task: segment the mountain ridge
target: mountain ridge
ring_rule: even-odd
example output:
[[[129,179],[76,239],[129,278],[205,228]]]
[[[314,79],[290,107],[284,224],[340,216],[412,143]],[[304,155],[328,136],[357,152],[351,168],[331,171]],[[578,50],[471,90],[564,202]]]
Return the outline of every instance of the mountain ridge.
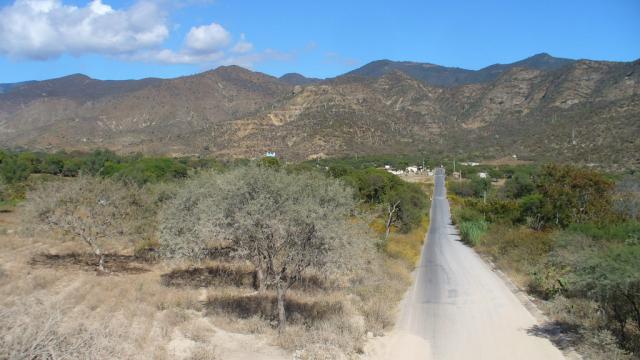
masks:
[[[631,167],[639,167],[640,107],[640,61],[624,63],[550,58],[542,54],[527,59],[530,65],[499,68],[493,79],[453,86],[444,86],[427,82],[413,73],[393,68],[374,76],[347,74],[302,85],[236,66],[224,67],[198,74],[171,79],[154,79],[144,82],[106,82],[76,75],[48,83],[38,82],[0,95],[0,145],[7,147],[21,146],[42,150],[108,148],[122,152],[139,152],[170,155],[204,154],[225,157],[255,157],[267,151],[275,151],[283,157],[294,159],[374,153],[415,153],[448,154],[461,152],[482,158],[515,155],[541,160],[550,159]],[[424,68],[446,74],[439,65],[421,64]],[[45,96],[37,91],[51,89]]]

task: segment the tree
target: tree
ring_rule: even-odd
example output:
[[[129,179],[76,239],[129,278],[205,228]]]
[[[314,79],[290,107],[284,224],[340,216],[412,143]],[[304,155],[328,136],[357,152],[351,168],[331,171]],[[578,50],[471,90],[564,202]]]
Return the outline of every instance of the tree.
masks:
[[[536,181],[537,192],[542,196],[540,219],[547,224],[554,224],[558,226],[565,227],[572,223],[583,223],[593,221],[605,221],[610,217],[612,208],[611,203],[612,199],[611,194],[613,187],[613,183],[598,172],[566,165],[546,165],[542,170]]]
[[[614,325],[612,330],[625,346],[627,339],[627,324],[633,322],[636,329],[640,327],[640,244],[616,244],[597,251],[589,252],[587,256],[579,257],[580,261],[569,265],[576,269],[569,277],[569,289],[578,295],[593,299],[599,303],[609,323]]]
[[[241,255],[255,265],[257,273],[264,275],[264,284],[275,288],[277,295],[279,330],[283,331],[286,325],[285,298],[287,289],[300,279],[304,271],[310,268],[323,268],[330,264],[330,259],[338,259],[332,253],[339,251],[346,243],[347,218],[354,206],[352,192],[340,182],[315,173],[289,173],[272,168],[251,166],[233,170],[223,174],[203,173],[182,189],[161,217],[167,224],[161,225],[160,240],[164,248],[170,255],[181,254],[202,257],[207,244],[211,244],[212,240],[231,243]],[[179,218],[194,217],[187,227],[168,218],[175,216]],[[190,194],[196,189],[196,195]]]
[[[535,189],[533,182],[527,174],[519,172],[514,173],[505,183],[504,190],[505,195],[509,198],[514,199],[518,199],[524,197],[533,193]]]
[[[137,188],[107,179],[82,176],[71,180],[48,182],[39,185],[27,196],[27,212],[31,221],[37,229],[50,231],[54,234],[60,232],[65,237],[82,241],[89,246],[98,259],[97,269],[102,272],[106,271],[104,264],[104,249],[109,244],[134,240],[144,229],[142,225],[145,219],[147,206],[147,199],[142,191]]]
[[[425,193],[415,184],[402,182],[394,185],[383,197],[383,202],[387,205],[388,221],[387,223],[389,227],[392,223],[398,225],[402,232],[407,232],[419,224],[428,206],[428,204]]]
[[[31,165],[28,161],[21,159],[14,155],[6,155],[2,160],[0,164],[0,176],[5,183],[9,184],[13,184],[27,180],[32,171]]]

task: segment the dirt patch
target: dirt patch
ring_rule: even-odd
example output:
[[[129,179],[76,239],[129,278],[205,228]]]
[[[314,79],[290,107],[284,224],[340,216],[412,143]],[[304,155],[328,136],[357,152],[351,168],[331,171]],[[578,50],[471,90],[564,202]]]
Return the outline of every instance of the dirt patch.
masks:
[[[223,314],[231,314],[244,319],[257,316],[266,320],[275,322],[277,318],[277,297],[273,294],[261,294],[239,295],[217,295],[209,298],[205,305],[208,313]],[[318,301],[311,301],[299,299],[290,296],[285,299],[285,308],[287,316],[287,321],[294,324],[309,324],[335,316],[339,316],[343,314],[343,306],[340,302]]]
[[[68,254],[39,254],[34,256],[29,263],[31,266],[41,266],[46,267],[72,269],[84,271],[96,271],[99,259],[96,255],[85,253],[70,253]],[[134,256],[114,254],[105,254],[104,266],[110,273],[125,274],[137,274],[150,271],[145,267],[140,264],[146,262],[144,259]]]
[[[220,264],[206,267],[195,267],[187,269],[174,270],[161,276],[163,285],[173,287],[190,287],[194,288],[224,286],[233,286],[243,288],[256,288],[256,273],[254,269],[248,266],[228,264]],[[291,287],[294,289],[310,291],[315,290],[326,290],[328,287],[325,281],[318,276],[314,275],[304,275]]]

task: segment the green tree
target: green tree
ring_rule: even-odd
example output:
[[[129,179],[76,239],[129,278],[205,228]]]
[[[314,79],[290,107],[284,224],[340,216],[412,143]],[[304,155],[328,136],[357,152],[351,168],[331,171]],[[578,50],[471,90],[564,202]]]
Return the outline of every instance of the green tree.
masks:
[[[504,194],[509,198],[514,199],[518,199],[526,196],[532,194],[535,190],[535,186],[531,178],[527,174],[519,172],[515,172],[505,183],[504,190]]]
[[[558,226],[565,227],[572,223],[577,223],[605,221],[611,217],[612,201],[611,194],[613,187],[613,183],[598,172],[566,165],[546,165],[535,181],[537,192],[542,196],[543,200],[539,215],[540,219],[546,224],[553,224]]]
[[[4,158],[0,164],[0,176],[5,183],[9,184],[13,184],[27,180],[32,171],[32,168],[30,162],[13,155],[9,155],[4,157]]]

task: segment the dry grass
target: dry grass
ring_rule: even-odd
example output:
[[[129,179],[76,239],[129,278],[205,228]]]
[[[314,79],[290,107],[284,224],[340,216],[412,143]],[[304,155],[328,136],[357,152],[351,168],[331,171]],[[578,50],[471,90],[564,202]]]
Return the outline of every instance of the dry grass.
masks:
[[[226,358],[230,354],[256,359],[262,353],[269,353],[272,358],[286,358],[291,356],[271,345],[295,352],[303,359],[324,359],[356,356],[363,348],[367,332],[379,334],[393,326],[397,304],[411,282],[410,271],[417,260],[428,222],[425,218],[421,227],[408,234],[393,233],[386,251],[375,251],[373,235],[367,234],[372,246],[357,254],[363,263],[352,269],[331,273],[308,272],[287,295],[289,325],[285,335],[278,337],[274,319],[275,299],[269,289],[266,295],[255,294],[252,288],[254,274],[250,265],[210,259],[198,264],[144,260],[139,256],[150,243],[135,249],[117,249],[118,255],[111,258],[124,269],[133,264],[146,270],[114,272],[107,276],[95,276],[93,259],[82,244],[39,237],[35,238],[18,236],[19,213],[2,213],[0,217],[0,226],[6,230],[0,235],[0,306],[0,358],[25,359],[73,358],[96,359],[203,359]]]
[[[30,263],[34,256],[46,252],[55,254],[82,253],[82,244],[60,242],[43,238],[28,238],[17,236],[17,224],[9,219],[17,214],[2,214],[0,221],[12,230],[7,234],[0,234],[0,265],[3,275],[0,280],[0,359],[214,359],[214,349],[226,342],[226,333],[217,333],[215,326],[204,314],[204,309],[200,301],[201,293],[200,289],[167,287],[161,284],[161,275],[169,271],[169,264],[157,263],[144,264],[148,271],[143,273],[113,273],[107,276],[98,276],[92,271],[84,271],[74,266],[50,266],[44,263],[33,267]],[[263,348],[248,350],[236,345],[239,353],[261,352]]]
[[[405,261],[412,269],[417,264],[425,238],[425,235],[429,227],[429,217],[424,215],[419,227],[416,228],[405,234],[398,232],[392,231],[385,247],[385,252],[393,258],[399,259]]]

